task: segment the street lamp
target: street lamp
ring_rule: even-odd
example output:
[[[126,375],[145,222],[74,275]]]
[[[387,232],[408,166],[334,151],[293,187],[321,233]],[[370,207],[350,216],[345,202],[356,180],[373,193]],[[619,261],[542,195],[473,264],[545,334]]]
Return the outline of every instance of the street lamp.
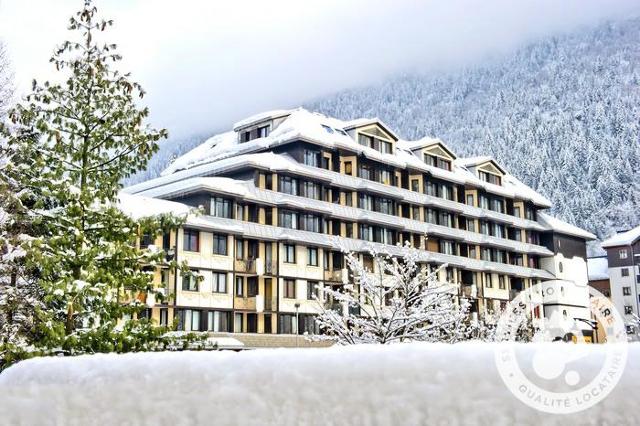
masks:
[[[298,302],[297,301],[294,305],[296,312],[296,325],[295,329],[296,331],[296,335],[295,339],[296,347],[298,347],[298,343],[299,327],[299,313],[300,303]]]

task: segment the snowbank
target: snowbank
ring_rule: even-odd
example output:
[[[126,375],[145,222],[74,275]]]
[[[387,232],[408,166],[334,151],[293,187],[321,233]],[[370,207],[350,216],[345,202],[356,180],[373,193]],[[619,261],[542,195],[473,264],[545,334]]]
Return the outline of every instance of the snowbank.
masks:
[[[476,424],[499,425],[524,424],[566,425],[573,424],[640,424],[640,412],[637,408],[637,392],[640,381],[640,345],[630,345],[629,361],[622,380],[606,399],[585,412],[569,415],[550,415],[533,410],[517,400],[501,381],[494,363],[495,345],[468,343],[450,346],[421,344],[386,346],[335,347],[323,349],[271,349],[240,352],[198,352],[84,356],[75,358],[43,358],[23,362],[0,374],[0,422],[4,424],[262,424]],[[578,361],[573,368],[583,375],[600,367],[597,355],[602,355],[606,345],[594,345],[587,348],[591,356]],[[550,351],[560,346],[577,348],[578,345],[557,344],[518,346],[523,353],[523,371],[532,371],[527,366],[535,350]]]

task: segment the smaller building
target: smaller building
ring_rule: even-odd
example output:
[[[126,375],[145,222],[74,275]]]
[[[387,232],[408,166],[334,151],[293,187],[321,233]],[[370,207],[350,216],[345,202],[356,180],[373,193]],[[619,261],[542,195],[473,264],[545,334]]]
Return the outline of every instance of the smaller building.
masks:
[[[640,312],[640,226],[627,231],[619,233],[603,242],[602,246],[607,252],[608,271],[611,299],[627,324],[627,332],[632,340],[636,340],[639,332],[637,319]]]
[[[606,297],[611,299],[611,293],[608,268],[608,261],[607,256],[600,256],[598,257],[589,258],[587,263],[589,280],[589,285]]]

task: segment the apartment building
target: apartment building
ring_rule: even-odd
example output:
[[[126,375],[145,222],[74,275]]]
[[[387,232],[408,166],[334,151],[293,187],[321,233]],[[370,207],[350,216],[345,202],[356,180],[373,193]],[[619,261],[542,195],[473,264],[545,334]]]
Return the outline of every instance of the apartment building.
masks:
[[[153,317],[164,324],[177,316],[181,329],[270,334],[313,333],[318,331],[313,318],[321,311],[314,294],[330,307],[333,302],[323,298],[323,288],[343,285],[349,280],[343,252],[357,252],[365,264],[374,269],[370,251],[401,255],[398,244],[407,241],[420,250],[422,262],[434,266],[447,264],[440,278],[459,284],[459,295],[471,300],[473,317],[498,310],[521,291],[545,280],[564,279],[569,297],[550,300],[531,314],[539,319],[557,309],[566,317],[588,318],[586,241],[596,238],[591,234],[545,214],[551,202],[515,178],[491,157],[460,158],[439,139],[402,140],[379,119],[363,119],[346,122],[302,109],[265,112],[237,123],[231,131],[213,137],[175,161],[157,178],[124,189],[126,193],[149,198],[151,204],[163,201],[168,210],[202,206],[203,215],[190,215],[184,228],[155,242],[170,250],[178,261],[186,260],[202,280],[195,280],[159,271],[158,281],[170,295],[169,304],[153,306]]]
[[[604,241],[601,245],[607,252],[608,273],[611,299],[627,324],[627,332],[632,340],[636,340],[639,332],[636,318],[640,312],[640,226],[628,231],[619,233]]]

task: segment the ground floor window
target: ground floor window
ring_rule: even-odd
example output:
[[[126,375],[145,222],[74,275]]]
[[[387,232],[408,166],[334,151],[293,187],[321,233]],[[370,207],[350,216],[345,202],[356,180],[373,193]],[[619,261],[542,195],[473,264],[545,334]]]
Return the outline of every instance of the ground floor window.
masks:
[[[168,326],[168,309],[166,308],[161,308],[159,311],[159,325],[162,326]]]
[[[187,309],[178,311],[179,322],[178,326],[178,330],[183,331],[200,331],[201,312],[198,310]]]
[[[295,321],[295,314],[278,314],[278,325],[280,334],[294,334],[296,330]]]
[[[239,333],[243,332],[243,314],[241,313],[236,313],[234,316],[234,332]]]
[[[207,330],[215,332],[228,332],[232,330],[230,330],[231,318],[231,312],[223,311],[209,311],[207,317]]]

